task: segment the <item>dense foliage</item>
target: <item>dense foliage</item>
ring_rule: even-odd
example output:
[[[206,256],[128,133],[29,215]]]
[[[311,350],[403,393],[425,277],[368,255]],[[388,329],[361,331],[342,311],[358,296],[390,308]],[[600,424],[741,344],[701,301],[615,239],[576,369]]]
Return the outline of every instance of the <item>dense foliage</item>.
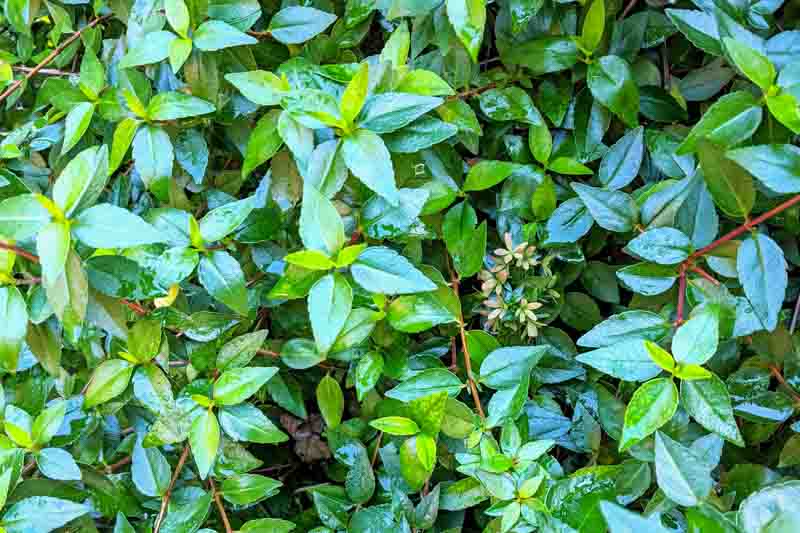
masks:
[[[798,318],[800,203],[800,34],[797,1],[682,0],[678,2],[598,0],[304,0],[4,0],[0,25],[0,531],[7,533],[85,532],[219,533],[605,532],[781,533],[800,531],[800,336],[794,332]]]

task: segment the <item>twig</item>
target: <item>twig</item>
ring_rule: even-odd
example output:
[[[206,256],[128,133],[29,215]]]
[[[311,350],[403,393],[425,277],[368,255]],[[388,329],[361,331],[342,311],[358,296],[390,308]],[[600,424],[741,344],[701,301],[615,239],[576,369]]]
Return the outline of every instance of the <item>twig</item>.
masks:
[[[726,242],[730,241],[754,227],[793,206],[800,203],[800,194],[799,194],[782,203],[770,210],[738,227],[706,246],[696,251],[690,255],[687,261],[693,261],[699,258],[705,254],[715,249]]]
[[[790,324],[789,333],[793,334],[796,328],[798,321],[799,316],[800,318],[800,294],[798,294],[795,305],[792,318]]]
[[[475,405],[481,419],[485,420],[485,414],[483,410],[477,388],[472,374],[471,359],[466,338],[465,326],[463,317],[460,313],[458,322],[460,335],[464,356],[465,369],[469,388]],[[457,298],[459,294],[459,281],[455,272],[451,272],[452,288]]]
[[[774,364],[770,364],[769,368],[772,374],[780,384],[786,388],[790,393],[794,400],[797,405],[800,405],[800,395],[785,379],[780,369]]]
[[[695,265],[691,265],[687,267],[692,271],[699,275],[711,283],[716,286],[720,285],[720,282],[703,269]]]
[[[625,7],[620,17],[619,18],[620,20],[624,19],[635,6],[636,5],[638,0],[630,0],[626,6]]]
[[[27,277],[29,278],[20,279],[16,279],[15,282],[16,285],[35,285],[41,283],[42,279],[39,277]]]
[[[128,456],[106,467],[107,473],[112,473],[116,470],[132,462],[132,456]]]
[[[19,247],[12,245],[0,242],[0,249],[7,250],[12,252],[30,261],[35,263],[39,263],[39,257]]]
[[[493,82],[485,86],[461,92],[454,95],[448,97],[448,100],[454,100],[470,98],[481,94],[487,91],[497,87],[497,82]]]
[[[219,493],[216,488],[216,484],[211,476],[209,476],[208,480],[212,491],[212,495],[217,507],[225,529],[225,533],[233,533],[232,529],[225,510]]]
[[[163,497],[159,513],[154,523],[153,533],[158,533],[164,519],[174,486],[178,478],[189,455],[190,447],[187,445],[183,450],[167,489]]]
[[[677,304],[675,327],[679,326],[683,323],[684,319],[685,294],[686,292],[686,269],[685,265],[681,265],[679,273],[678,301]]]
[[[39,74],[54,76],[69,76],[77,74],[71,71],[64,71],[56,69],[40,68],[38,72],[34,72],[34,75],[38,73]],[[13,66],[12,69],[16,71],[28,73],[34,71],[35,67],[17,66]]]
[[[378,457],[382,439],[383,433],[381,430],[379,433],[376,441],[375,450],[371,459],[371,466],[374,468],[375,465]]]
[[[280,356],[280,354],[274,351],[265,349],[257,349],[255,354],[259,355],[276,358]]]
[[[135,302],[124,299],[120,299],[121,303],[133,311],[140,316],[148,314],[148,310],[139,304]]]
[[[25,82],[34,76],[53,60],[71,44],[75,41],[80,38],[81,34],[88,29],[92,28],[101,22],[110,18],[113,15],[106,15],[94,19],[83,28],[74,33],[61,44],[57,47],[46,57],[26,74],[25,77],[18,80],[11,84],[0,96],[0,103],[13,93]]]
[[[249,35],[258,38],[267,38],[272,37],[272,35],[271,31],[253,31],[252,30],[245,32]]]

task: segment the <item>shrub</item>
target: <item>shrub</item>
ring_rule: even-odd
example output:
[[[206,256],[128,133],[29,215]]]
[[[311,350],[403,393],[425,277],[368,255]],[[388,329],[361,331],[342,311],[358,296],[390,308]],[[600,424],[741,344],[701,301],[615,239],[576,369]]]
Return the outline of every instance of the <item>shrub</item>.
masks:
[[[106,2],[6,0],[0,20],[0,368],[3,432],[0,436],[0,530],[9,533],[140,531],[153,533],[234,532],[623,532],[774,533],[800,530],[800,422],[800,355],[796,327],[800,228],[800,44],[795,3],[648,2],[500,0],[263,1],[117,0]]]

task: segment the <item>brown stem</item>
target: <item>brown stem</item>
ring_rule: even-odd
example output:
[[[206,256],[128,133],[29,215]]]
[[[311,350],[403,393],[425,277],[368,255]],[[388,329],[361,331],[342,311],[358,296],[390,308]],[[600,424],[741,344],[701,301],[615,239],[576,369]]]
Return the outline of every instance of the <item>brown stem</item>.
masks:
[[[225,510],[219,493],[216,488],[216,485],[212,477],[209,476],[208,480],[212,491],[213,498],[215,502],[217,507],[225,529],[225,533],[233,533],[232,529]]]
[[[620,17],[620,20],[625,18],[629,13],[635,6],[636,5],[638,0],[630,0],[624,9]]]
[[[39,263],[39,258],[35,255],[30,253],[19,247],[5,243],[0,242],[0,249],[7,250],[12,252],[30,261],[35,263]]]
[[[375,465],[378,457],[382,439],[383,434],[382,430],[381,432],[379,432],[375,446],[375,450],[371,459],[371,466],[374,468]]]
[[[29,277],[27,278],[21,279],[17,279],[15,282],[16,285],[34,285],[38,284],[42,281],[40,277]]]
[[[795,305],[792,318],[790,324],[789,333],[793,334],[797,326],[798,320],[800,316],[800,294],[798,294]]]
[[[132,462],[132,456],[128,456],[106,467],[107,473],[112,473],[118,469]]]
[[[59,55],[62,51],[79,38],[82,33],[88,29],[92,28],[101,22],[111,17],[113,15],[106,15],[94,19],[83,28],[74,33],[56,48],[38,64],[34,67],[22,78],[11,84],[0,96],[0,103],[13,93],[25,82],[34,76]]]
[[[683,323],[684,319],[685,296],[686,290],[686,267],[682,265],[680,268],[679,278],[678,299],[675,326],[679,326]]]
[[[485,86],[461,92],[451,96],[447,98],[450,100],[465,99],[482,94],[482,93],[497,87],[497,82],[493,82]]]
[[[133,311],[140,316],[148,314],[148,310],[136,302],[130,301],[126,299],[120,299],[121,303]]]
[[[259,355],[276,358],[280,356],[280,354],[271,350],[263,349],[257,349],[256,352]]]
[[[48,75],[53,76],[68,76],[76,74],[75,72],[58,70],[59,69],[52,69],[42,68],[38,70],[38,74]],[[33,72],[35,67],[15,66],[11,68],[15,71],[28,73]]]
[[[785,379],[780,369],[774,364],[770,364],[769,368],[772,374],[780,384],[786,388],[789,392],[793,398],[796,404],[800,405],[800,395]]]
[[[464,355],[465,369],[467,376],[468,386],[477,410],[482,420],[486,419],[481,403],[476,384],[472,374],[471,359],[466,338],[465,325],[463,316],[459,316],[459,331]],[[452,288],[457,298],[459,295],[459,281],[455,272],[451,272]]]
[[[268,38],[272,36],[272,35],[271,31],[251,31],[253,30],[245,32],[249,35],[258,38]]]
[[[173,489],[188,457],[190,449],[191,448],[187,445],[183,450],[167,489],[162,499],[161,507],[154,523],[153,533],[158,533],[166,513]]]
[[[693,261],[723,244],[735,238],[761,223],[799,203],[800,203],[800,194],[799,194],[757,217],[745,223],[704,247],[692,253],[686,261],[688,262]]]
[[[705,270],[695,265],[691,265],[687,268],[692,271],[704,278],[711,283],[716,286],[720,285],[720,282]]]

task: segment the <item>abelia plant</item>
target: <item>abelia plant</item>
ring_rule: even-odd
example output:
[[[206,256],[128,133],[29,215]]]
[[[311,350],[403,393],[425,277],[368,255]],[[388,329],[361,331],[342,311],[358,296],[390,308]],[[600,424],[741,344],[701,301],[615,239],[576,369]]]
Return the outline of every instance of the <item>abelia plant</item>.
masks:
[[[110,0],[5,0],[0,14],[0,532],[310,533],[587,533],[604,532],[779,533],[800,531],[800,275],[800,20],[795,2],[548,0],[280,0]]]

